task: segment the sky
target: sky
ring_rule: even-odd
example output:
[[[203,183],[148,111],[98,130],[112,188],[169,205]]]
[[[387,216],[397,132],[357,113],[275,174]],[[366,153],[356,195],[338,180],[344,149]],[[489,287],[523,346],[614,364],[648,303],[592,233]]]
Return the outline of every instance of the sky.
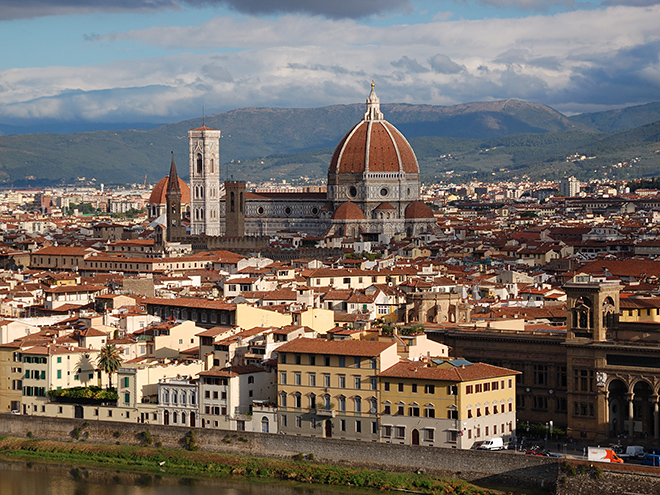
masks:
[[[309,107],[364,102],[373,80],[381,102],[447,105],[512,98],[546,104],[567,115],[660,101],[660,0],[109,0],[0,0],[0,124],[23,125],[38,121],[167,123],[247,107]]]

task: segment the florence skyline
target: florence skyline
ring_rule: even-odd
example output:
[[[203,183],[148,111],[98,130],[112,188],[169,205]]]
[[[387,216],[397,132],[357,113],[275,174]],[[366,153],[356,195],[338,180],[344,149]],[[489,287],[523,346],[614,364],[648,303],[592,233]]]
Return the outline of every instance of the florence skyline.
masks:
[[[446,105],[513,98],[546,104],[568,115],[659,101],[660,63],[658,59],[660,4],[658,0],[576,2],[569,0],[399,0],[350,2],[233,0],[186,1],[158,0],[91,2],[76,1],[0,0],[0,39],[9,49],[0,62],[0,123],[22,125],[37,121],[135,122],[166,123],[200,116],[202,105],[208,115],[242,107],[311,107],[362,102],[373,79],[382,102]]]

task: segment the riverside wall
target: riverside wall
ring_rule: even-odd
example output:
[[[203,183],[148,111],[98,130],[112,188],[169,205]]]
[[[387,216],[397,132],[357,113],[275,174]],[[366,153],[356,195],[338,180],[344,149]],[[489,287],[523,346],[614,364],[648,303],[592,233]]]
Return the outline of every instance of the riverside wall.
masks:
[[[194,428],[197,446],[202,450],[252,456],[290,458],[299,454],[307,455],[312,454],[316,460],[333,464],[365,467],[377,469],[403,471],[422,471],[426,473],[456,477],[477,483],[491,483],[531,487],[538,486],[554,486],[559,473],[558,459],[523,456],[510,452],[467,451],[450,449],[286,435]],[[149,429],[154,443],[161,442],[163,447],[180,448],[184,446],[184,436],[192,429],[183,427],[124,423],[117,422],[11,415],[0,415],[0,434],[21,437],[30,436],[34,438],[64,441],[84,441],[94,443],[141,445],[142,433]]]

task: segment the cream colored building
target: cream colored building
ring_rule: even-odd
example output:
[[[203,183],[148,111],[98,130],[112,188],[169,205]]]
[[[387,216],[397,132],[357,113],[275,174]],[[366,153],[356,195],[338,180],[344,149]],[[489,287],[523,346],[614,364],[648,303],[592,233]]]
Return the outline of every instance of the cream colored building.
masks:
[[[381,442],[465,449],[472,448],[475,442],[495,437],[503,438],[503,444],[514,439],[516,423],[515,402],[515,377],[519,372],[482,363],[471,363],[465,360],[424,359],[416,361],[401,361],[380,374],[382,435]]]
[[[395,342],[382,342],[362,340],[344,340],[330,341],[321,339],[298,338],[278,348],[278,376],[279,428],[284,434],[341,438],[369,441],[379,441],[380,431],[378,405],[380,400],[379,395],[378,377],[381,371],[398,363],[397,348]]]

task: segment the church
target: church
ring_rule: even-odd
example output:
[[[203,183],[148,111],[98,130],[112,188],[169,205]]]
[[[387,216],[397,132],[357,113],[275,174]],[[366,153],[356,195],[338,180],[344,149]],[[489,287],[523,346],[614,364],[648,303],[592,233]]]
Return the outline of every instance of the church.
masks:
[[[154,200],[166,199],[167,208],[161,208],[150,203],[149,212],[167,211],[167,240],[181,239],[180,221],[184,214],[189,215],[189,235],[215,237],[271,236],[281,231],[295,231],[318,237],[333,236],[387,243],[396,233],[414,237],[435,231],[436,222],[431,208],[420,200],[419,166],[413,149],[400,131],[385,119],[380,109],[380,101],[372,84],[366,103],[366,110],[361,120],[345,134],[335,149],[329,165],[326,193],[256,193],[247,191],[244,181],[230,181],[220,184],[219,147],[220,131],[203,126],[189,131],[189,187],[182,186],[173,160],[169,176],[156,186],[160,193]],[[186,198],[190,203],[181,203]]]

